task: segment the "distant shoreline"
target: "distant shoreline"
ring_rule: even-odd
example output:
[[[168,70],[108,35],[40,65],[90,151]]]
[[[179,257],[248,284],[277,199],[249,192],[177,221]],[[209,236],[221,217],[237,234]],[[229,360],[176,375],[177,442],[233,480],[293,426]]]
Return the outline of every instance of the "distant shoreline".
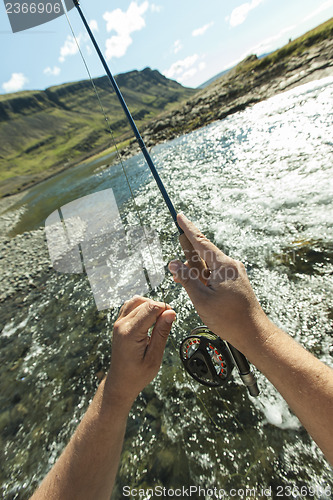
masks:
[[[112,153],[112,158],[110,154],[107,154],[101,158],[94,160],[94,158],[100,154],[95,154],[89,157],[84,160],[61,168],[55,172],[42,178],[37,180],[28,186],[22,188],[19,192],[12,194],[7,194],[0,196],[0,215],[6,211],[13,205],[20,201],[27,191],[38,185],[59,175],[67,170],[92,163],[94,163],[97,168],[104,165],[109,165],[113,163],[116,157],[116,153]]]
[[[0,184],[0,214],[1,212],[2,201],[8,198],[16,196],[23,193],[27,191],[33,187],[62,173],[67,170],[96,161],[96,167],[101,166],[106,164],[106,162],[112,163],[114,161],[109,152],[99,159],[93,160],[101,154],[98,152],[96,152],[92,155],[88,155],[84,157],[79,161],[71,163],[65,166],[63,165],[58,168],[60,169],[55,168],[51,169],[45,171],[45,176],[40,175],[35,181],[30,181],[28,185],[26,186],[23,184],[19,191],[15,193],[8,192],[3,194],[1,191],[7,184],[10,184],[10,179],[6,182]],[[117,153],[113,153],[114,157]]]
[[[297,49],[288,54],[290,44],[260,60],[252,55],[235,68],[194,95],[171,111],[167,111],[155,118],[140,131],[148,148],[172,139],[202,127],[210,123],[224,118],[249,106],[300,85],[333,75],[333,38],[316,41],[311,45],[302,42],[302,51],[298,50],[300,43],[295,40],[292,44],[298,44]],[[20,186],[19,176],[7,180],[0,185],[0,200],[19,195],[36,185],[61,173],[68,169],[92,162],[97,155],[96,166],[109,165],[113,160],[110,155],[100,156],[102,151],[97,151],[93,154],[88,154],[77,161],[38,173],[34,179],[22,177]],[[121,158],[136,155],[141,150],[133,138],[129,145],[120,149]],[[14,184],[19,191],[13,194]],[[2,206],[8,204],[1,202],[0,211]]]

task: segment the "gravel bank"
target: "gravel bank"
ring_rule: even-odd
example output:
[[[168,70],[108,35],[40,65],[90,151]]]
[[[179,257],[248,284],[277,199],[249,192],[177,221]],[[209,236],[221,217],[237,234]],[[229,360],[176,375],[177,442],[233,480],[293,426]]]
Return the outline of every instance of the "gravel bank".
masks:
[[[42,228],[37,230],[20,234],[12,238],[8,235],[15,225],[24,211],[24,207],[18,210],[10,210],[10,208],[22,198],[23,194],[17,195],[0,200],[0,303],[20,292],[38,286],[37,283],[41,277],[50,271],[51,266],[46,243],[44,230]]]

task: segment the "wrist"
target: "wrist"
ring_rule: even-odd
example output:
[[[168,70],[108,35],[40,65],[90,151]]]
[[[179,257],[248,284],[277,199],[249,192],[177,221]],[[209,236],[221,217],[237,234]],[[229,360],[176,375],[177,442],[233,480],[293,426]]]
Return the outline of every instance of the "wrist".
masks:
[[[253,352],[259,352],[266,343],[269,342],[270,337],[276,333],[279,329],[272,323],[261,308],[260,308],[247,317],[246,322],[240,322],[236,327],[230,339],[230,343],[247,357],[251,357]]]
[[[118,421],[126,421],[132,406],[135,398],[131,398],[116,390],[108,383],[108,379],[106,377],[100,384],[93,402],[95,410],[95,414],[101,422],[104,422],[108,426],[111,421],[115,423]]]
[[[119,413],[126,413],[128,414],[137,396],[125,390],[124,387],[119,384],[115,384],[112,379],[108,375],[105,380],[105,383],[103,393],[103,398],[105,402],[106,407],[113,409],[117,409]]]
[[[248,358],[248,360],[260,369],[262,364],[266,359],[271,350],[271,344],[279,343],[279,337],[285,335],[275,324],[271,322],[267,316],[263,313],[250,322],[247,329],[240,342],[237,348]]]

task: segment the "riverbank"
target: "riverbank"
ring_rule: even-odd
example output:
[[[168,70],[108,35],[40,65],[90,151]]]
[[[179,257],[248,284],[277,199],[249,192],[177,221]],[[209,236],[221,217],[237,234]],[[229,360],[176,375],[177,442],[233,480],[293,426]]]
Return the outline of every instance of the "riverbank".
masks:
[[[109,150],[113,142],[110,138],[103,113],[108,117],[108,124],[111,128],[120,148],[124,146],[124,141],[130,139],[128,123],[116,95],[111,91],[107,75],[94,79],[94,84],[104,108],[102,113],[89,79],[60,85],[43,90],[23,91],[10,94],[0,95],[0,197],[26,189],[46,178],[52,176],[65,169],[71,169],[91,157]],[[159,114],[196,93],[195,89],[185,87],[173,80],[168,79],[157,71],[146,68],[140,71],[135,70],[115,76],[115,78],[140,128]]]
[[[333,38],[320,41],[300,52],[297,45],[290,55],[284,53],[289,50],[287,46],[260,60],[255,56],[251,56],[241,63],[228,73],[205,88],[189,100],[179,109],[171,113],[164,114],[161,119],[149,125],[143,132],[143,138],[149,147],[173,138],[206,125],[214,121],[222,119],[249,106],[306,83],[324,78],[333,75]],[[140,150],[134,144],[124,150],[123,155],[130,155]],[[332,30],[333,32],[333,21],[331,21]]]
[[[28,293],[32,289],[37,287],[37,283],[43,275],[48,272],[51,267],[45,240],[45,234],[43,228],[30,232],[26,232],[15,237],[11,238],[9,234],[19,220],[25,209],[22,207],[17,210],[10,210],[14,205],[18,204],[23,197],[25,193],[21,193],[0,199],[0,265],[1,269],[0,284],[0,304],[5,302],[8,299],[18,297],[18,307],[22,307],[22,298],[19,294],[23,292]]]

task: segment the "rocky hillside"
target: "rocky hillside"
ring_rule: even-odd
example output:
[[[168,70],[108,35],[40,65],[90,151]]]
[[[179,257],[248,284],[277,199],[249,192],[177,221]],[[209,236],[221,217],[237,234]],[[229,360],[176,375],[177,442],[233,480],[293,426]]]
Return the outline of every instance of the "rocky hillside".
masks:
[[[259,60],[255,55],[250,56],[232,70],[197,93],[176,110],[159,117],[158,121],[153,122],[144,130],[143,137],[149,146],[169,139],[208,124],[213,121],[224,118],[230,114],[244,109],[250,105],[301,84],[333,74],[333,18],[322,25],[291,42],[287,45]],[[127,148],[126,154],[132,154],[131,148]]]
[[[0,96],[0,195],[11,194],[40,180],[97,152],[102,151],[110,146],[110,135],[106,131],[106,124],[97,98],[89,80],[49,88],[44,91],[32,91]],[[147,68],[142,71],[134,71],[116,76],[117,83],[120,87],[138,125],[141,126],[163,111],[188,98],[196,92],[166,78],[157,71]],[[124,139],[130,137],[129,126],[124,114],[106,76],[93,80],[115,136]]]

